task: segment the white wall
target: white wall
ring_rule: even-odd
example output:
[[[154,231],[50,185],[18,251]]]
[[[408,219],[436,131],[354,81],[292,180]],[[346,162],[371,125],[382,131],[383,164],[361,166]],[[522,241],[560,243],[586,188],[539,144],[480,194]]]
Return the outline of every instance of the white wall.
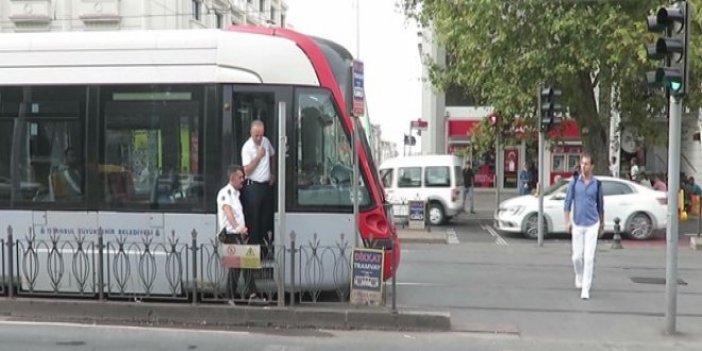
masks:
[[[234,22],[258,25],[270,25],[279,26],[288,6],[281,0],[265,0],[264,9],[261,9],[259,0],[253,0],[250,5],[247,0],[199,0],[200,19],[194,18],[192,0],[0,0],[0,32],[57,31],[114,30],[216,28],[217,13],[222,15],[222,27],[225,28]],[[270,6],[275,8],[273,20],[270,17]]]

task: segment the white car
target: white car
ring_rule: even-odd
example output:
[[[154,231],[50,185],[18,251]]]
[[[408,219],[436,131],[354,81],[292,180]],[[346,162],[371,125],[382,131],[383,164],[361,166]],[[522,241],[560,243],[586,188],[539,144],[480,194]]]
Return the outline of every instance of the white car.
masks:
[[[639,184],[624,179],[602,176],[596,176],[601,182],[605,208],[605,232],[614,233],[615,218],[620,218],[620,231],[633,239],[642,240],[651,238],[655,230],[664,229],[667,223],[667,193],[653,190]],[[494,214],[495,226],[497,230],[510,233],[521,233],[528,238],[536,238],[538,234],[538,197],[531,195],[526,195],[510,199],[502,202]],[[568,186],[570,180],[562,180],[545,190],[544,197],[545,233],[565,233],[564,202]]]

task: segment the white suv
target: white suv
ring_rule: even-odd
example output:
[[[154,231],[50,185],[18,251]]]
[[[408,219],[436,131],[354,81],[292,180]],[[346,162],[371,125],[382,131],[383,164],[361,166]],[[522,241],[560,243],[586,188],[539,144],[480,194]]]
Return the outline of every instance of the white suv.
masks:
[[[420,200],[427,202],[429,207],[428,216],[432,225],[440,225],[464,210],[463,201],[463,186],[461,161],[458,157],[451,155],[422,155],[397,158],[388,160],[381,165],[379,171],[382,183],[385,189],[387,201],[395,206],[395,216],[405,216],[399,205],[406,205],[408,201]]]

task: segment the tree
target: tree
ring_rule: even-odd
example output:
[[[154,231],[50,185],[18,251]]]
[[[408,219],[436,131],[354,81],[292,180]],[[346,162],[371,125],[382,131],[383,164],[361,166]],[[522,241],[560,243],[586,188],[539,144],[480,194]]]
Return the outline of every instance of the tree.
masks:
[[[596,170],[604,174],[607,170],[608,136],[611,107],[620,110],[621,125],[650,144],[666,141],[667,125],[662,117],[666,102],[664,93],[648,90],[643,74],[658,64],[647,60],[644,44],[655,41],[646,28],[646,16],[666,2],[646,0],[526,0],[514,1],[492,0],[402,0],[406,16],[417,20],[420,26],[433,28],[436,40],[450,53],[447,68],[429,61],[430,79],[441,90],[453,83],[480,96],[499,112],[508,126],[517,118],[526,118],[535,128],[536,96],[538,83],[555,86],[563,90],[562,102],[581,129],[584,148],[596,157]],[[693,59],[702,55],[701,39],[694,35],[700,29],[699,12],[702,0],[694,0],[692,4],[691,67],[691,86],[699,87],[702,62]],[[684,103],[693,111],[697,111],[702,95],[699,89],[692,89]],[[482,133],[493,133],[491,128],[481,128]],[[487,135],[477,135],[476,139],[492,139]],[[599,108],[596,96],[599,91]]]

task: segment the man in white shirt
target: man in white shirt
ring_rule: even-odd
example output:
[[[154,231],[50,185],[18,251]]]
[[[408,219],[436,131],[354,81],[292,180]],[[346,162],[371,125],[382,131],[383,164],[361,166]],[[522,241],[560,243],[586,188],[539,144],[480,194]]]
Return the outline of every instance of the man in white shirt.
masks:
[[[634,157],[631,159],[630,178],[633,181],[639,181],[639,174],[640,172],[639,167],[637,164],[637,159],[638,158]]]
[[[243,166],[233,165],[228,168],[228,183],[217,193],[217,212],[219,233],[218,238],[220,242],[227,244],[237,244],[242,243],[249,234],[245,219],[242,205],[240,199],[240,190],[242,189],[245,179]],[[251,270],[245,269],[230,269],[228,277],[228,295],[231,305],[235,297],[237,281],[242,270],[246,286],[243,294],[251,300],[258,299],[258,295],[253,276]]]
[[[244,189],[244,209],[248,219],[249,233],[249,244],[264,244],[264,238],[271,240],[267,244],[272,245],[272,238],[267,238],[265,233],[273,231],[273,187],[275,183],[275,165],[274,161],[275,151],[271,143],[264,135],[264,125],[262,121],[256,120],[251,123],[250,136],[241,149],[242,162],[247,178]],[[264,255],[267,251],[264,246],[261,251]]]

